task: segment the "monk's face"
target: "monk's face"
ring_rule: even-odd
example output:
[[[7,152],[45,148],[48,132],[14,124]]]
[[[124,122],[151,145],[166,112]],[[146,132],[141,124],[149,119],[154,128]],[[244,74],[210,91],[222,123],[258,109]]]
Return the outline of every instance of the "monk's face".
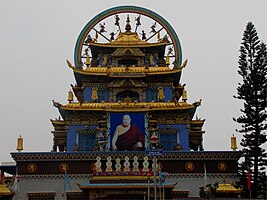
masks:
[[[123,125],[128,126],[130,125],[131,121],[131,119],[129,115],[124,115],[122,121]]]

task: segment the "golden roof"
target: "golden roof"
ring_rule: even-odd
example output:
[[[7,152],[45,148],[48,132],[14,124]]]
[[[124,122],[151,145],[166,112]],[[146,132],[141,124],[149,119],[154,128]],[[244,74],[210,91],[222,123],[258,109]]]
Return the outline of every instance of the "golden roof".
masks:
[[[94,76],[105,75],[110,76],[110,77],[118,75],[122,75],[127,78],[127,74],[131,75],[140,76],[155,75],[166,74],[170,74],[174,73],[181,72],[181,71],[183,67],[175,68],[171,69],[167,66],[146,67],[88,67],[85,69],[78,69],[74,67],[69,65],[73,70],[75,72],[80,74],[89,75],[96,75]]]
[[[141,40],[136,32],[121,32],[114,41],[112,41],[108,43],[98,43],[92,42],[89,44],[93,46],[108,47],[144,47],[159,46],[164,45],[167,43],[162,41],[157,43],[151,43]]]
[[[0,195],[4,195],[2,196],[7,195],[12,195],[12,192],[5,186],[7,185],[2,185],[1,183],[0,188]]]
[[[156,110],[177,110],[193,108],[196,106],[192,105],[191,105],[186,102],[88,102],[81,104],[78,102],[71,102],[73,103],[69,103],[66,105],[61,105],[57,103],[55,105],[59,105],[61,109],[66,110],[86,110],[99,111],[103,111],[114,112],[112,111],[123,112],[127,111],[130,112],[140,112]]]
[[[216,190],[217,193],[241,193],[242,191],[242,189],[238,189],[233,186],[232,184],[228,184],[224,183],[225,184],[219,184],[217,189]]]

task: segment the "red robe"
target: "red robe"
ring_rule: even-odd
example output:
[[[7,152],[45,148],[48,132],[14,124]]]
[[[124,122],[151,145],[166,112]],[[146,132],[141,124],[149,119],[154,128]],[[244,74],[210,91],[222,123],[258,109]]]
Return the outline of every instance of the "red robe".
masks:
[[[140,130],[136,125],[132,124],[131,125],[131,126],[128,131],[127,131],[123,134],[118,136],[118,138],[116,142],[117,149],[118,151],[122,151],[129,150],[127,151],[139,150],[143,150],[145,149],[144,146],[145,141],[144,134],[142,134]],[[141,147],[143,148],[134,149],[134,147],[137,142],[141,142],[143,146]]]

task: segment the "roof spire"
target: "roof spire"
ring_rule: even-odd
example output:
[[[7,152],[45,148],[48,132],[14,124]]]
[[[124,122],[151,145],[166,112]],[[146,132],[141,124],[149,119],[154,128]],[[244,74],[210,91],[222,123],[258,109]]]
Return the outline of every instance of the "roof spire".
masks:
[[[21,134],[17,140],[17,151],[20,152],[23,150],[23,138],[21,136]]]
[[[126,32],[131,32],[130,18],[128,14],[127,17],[126,24],[125,28]]]
[[[237,147],[237,143],[235,135],[233,134],[231,138],[231,149],[234,151],[236,151]]]

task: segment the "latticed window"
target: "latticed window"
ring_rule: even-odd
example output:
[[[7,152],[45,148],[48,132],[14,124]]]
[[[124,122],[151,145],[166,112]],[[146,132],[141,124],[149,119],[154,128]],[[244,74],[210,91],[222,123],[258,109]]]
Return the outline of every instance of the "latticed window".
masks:
[[[175,128],[161,128],[159,129],[160,137],[160,143],[165,151],[175,151],[177,146],[177,138],[179,134],[179,129]]]
[[[92,134],[79,134],[79,141],[78,148],[79,146],[79,151],[93,151],[95,147],[96,143],[96,136]]]

